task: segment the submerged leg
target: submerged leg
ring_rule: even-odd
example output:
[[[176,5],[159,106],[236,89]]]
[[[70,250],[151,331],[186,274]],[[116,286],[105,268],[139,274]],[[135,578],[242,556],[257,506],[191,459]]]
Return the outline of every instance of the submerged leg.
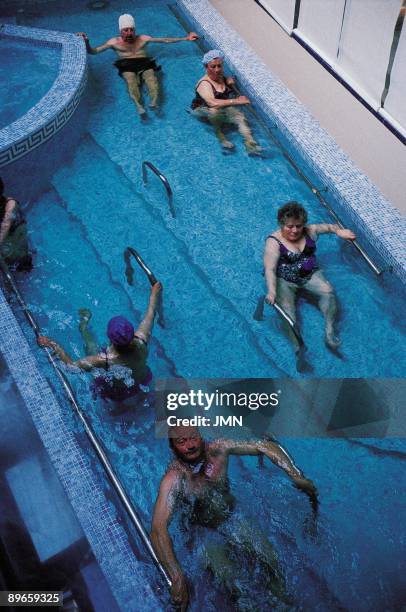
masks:
[[[157,78],[153,69],[149,69],[142,72],[142,77],[147,87],[150,99],[149,108],[157,108],[158,104],[159,88],[159,83]]]
[[[131,72],[123,72],[122,75],[127,84],[129,94],[131,98],[135,104],[138,112],[141,115],[145,114],[145,110],[141,103],[141,94],[139,84],[139,80],[136,74]]]
[[[98,351],[98,347],[97,342],[92,332],[88,329],[88,325],[92,315],[90,309],[83,308],[78,311],[80,316],[79,323],[79,330],[83,339],[85,351],[86,355],[95,355]]]
[[[296,322],[296,298],[298,286],[281,278],[277,278],[277,289],[276,294],[278,303],[292,319],[295,324]],[[288,325],[288,332],[289,338],[293,341],[296,351],[299,349],[296,338],[291,329]]]
[[[321,271],[317,271],[312,276],[305,286],[308,291],[319,298],[319,307],[325,319],[325,340],[327,345],[330,349],[335,350],[339,347],[340,341],[335,333],[334,328],[337,310],[337,306],[334,291],[332,286],[326,279]]]
[[[215,109],[208,109],[207,117],[210,122],[214,128],[216,136],[220,142],[222,146],[227,149],[234,149],[234,144],[226,138],[222,130],[224,123],[224,115],[221,110]]]
[[[252,153],[259,152],[261,149],[258,144],[253,137],[251,130],[249,126],[246,118],[243,112],[234,108],[229,108],[229,121],[235,124],[239,132],[244,138],[244,143],[248,153]]]
[[[225,546],[223,545],[210,543],[212,544],[206,544],[204,548],[205,558],[205,564],[207,568],[211,570],[214,575],[219,581],[222,584],[226,587],[228,591],[233,592],[235,591],[235,585],[234,576],[236,569],[230,559]]]
[[[238,549],[249,557],[260,563],[265,570],[266,575],[265,578],[266,586],[279,601],[291,605],[292,601],[287,593],[285,580],[280,567],[277,555],[272,545],[269,541],[266,534],[246,520],[242,520],[234,522],[229,542],[230,546]]]

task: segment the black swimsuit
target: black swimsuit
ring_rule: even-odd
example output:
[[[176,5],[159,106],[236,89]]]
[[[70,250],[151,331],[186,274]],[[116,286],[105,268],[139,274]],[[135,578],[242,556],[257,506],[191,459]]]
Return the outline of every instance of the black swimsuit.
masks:
[[[197,89],[202,82],[207,82],[211,85],[213,92],[214,98],[217,99],[227,100],[234,94],[234,90],[224,81],[225,86],[225,90],[221,92],[215,89],[214,85],[210,81],[206,79],[202,79],[195,90],[195,97],[191,104],[191,108],[194,110],[201,107],[207,107],[207,103],[198,92]]]
[[[123,72],[130,72],[139,75],[145,71],[151,69],[155,71],[160,71],[161,67],[157,65],[155,60],[150,58],[122,58],[113,63],[117,67],[120,77]]]

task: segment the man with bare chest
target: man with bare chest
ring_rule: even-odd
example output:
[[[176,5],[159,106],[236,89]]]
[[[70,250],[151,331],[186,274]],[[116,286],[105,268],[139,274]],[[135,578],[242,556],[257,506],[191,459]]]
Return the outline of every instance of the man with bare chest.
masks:
[[[110,49],[115,51],[119,58],[115,63],[120,76],[126,81],[129,94],[135,105],[140,116],[145,116],[146,111],[141,102],[141,84],[145,82],[150,100],[149,106],[154,109],[158,108],[159,85],[155,72],[161,69],[156,64],[155,60],[148,57],[146,47],[150,42],[165,43],[172,43],[184,41],[195,41],[198,37],[196,33],[191,32],[185,37],[178,37],[174,38],[164,37],[157,38],[142,34],[137,35],[135,31],[135,20],[131,15],[125,14],[120,16],[119,21],[120,35],[112,38],[101,45],[96,47],[91,47],[90,42],[86,34],[82,32],[77,34],[83,37],[88,54],[97,54]]]
[[[175,459],[169,467],[161,482],[153,516],[151,538],[156,554],[167,571],[172,582],[171,597],[174,604],[186,610],[189,598],[186,579],[176,557],[168,530],[169,523],[174,512],[185,501],[190,507],[190,522],[215,529],[232,516],[236,498],[231,494],[227,473],[229,455],[264,455],[287,473],[297,487],[309,496],[313,504],[317,504],[317,492],[313,483],[305,477],[276,443],[263,440],[246,441],[234,440],[218,440],[207,442],[203,440],[197,428],[189,426],[176,426],[169,429],[169,443],[175,455]],[[279,572],[275,556],[268,542],[261,542],[262,549],[268,548],[270,561],[276,572]],[[222,571],[226,569],[222,558]]]

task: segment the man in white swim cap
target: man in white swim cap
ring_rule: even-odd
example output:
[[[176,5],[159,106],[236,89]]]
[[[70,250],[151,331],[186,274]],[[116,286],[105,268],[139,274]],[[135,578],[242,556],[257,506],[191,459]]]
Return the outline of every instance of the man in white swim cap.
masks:
[[[215,133],[221,144],[226,149],[234,149],[234,144],[227,139],[222,130],[223,125],[227,123],[234,124],[243,137],[246,149],[249,154],[256,154],[262,151],[254,139],[244,113],[239,107],[250,104],[250,100],[245,96],[235,96],[234,79],[230,77],[225,77],[223,71],[224,54],[219,50],[214,49],[207,52],[203,57],[202,62],[206,69],[206,74],[198,82],[195,89],[195,96],[191,106],[194,112],[198,117],[206,119],[214,126]]]
[[[119,25],[120,35],[108,40],[100,46],[92,47],[86,34],[82,32],[78,33],[84,39],[88,54],[97,54],[110,49],[114,50],[119,58],[115,63],[120,76],[126,81],[129,94],[135,105],[140,116],[147,116],[141,101],[141,84],[145,82],[150,98],[150,108],[156,109],[158,105],[159,87],[155,72],[160,70],[154,59],[148,57],[146,50],[147,44],[152,42],[165,43],[171,43],[185,41],[195,41],[198,37],[196,33],[191,32],[185,37],[170,38],[166,37],[155,38],[145,34],[137,35],[135,29],[135,21],[133,15],[124,14],[119,17]]]

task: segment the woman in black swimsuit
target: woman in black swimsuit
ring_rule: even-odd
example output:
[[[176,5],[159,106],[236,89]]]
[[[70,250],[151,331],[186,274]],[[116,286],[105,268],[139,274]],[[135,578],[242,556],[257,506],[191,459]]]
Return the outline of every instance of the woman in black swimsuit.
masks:
[[[13,269],[21,271],[30,271],[32,268],[32,258],[29,252],[26,225],[18,203],[14,198],[4,196],[4,183],[0,177],[0,254],[4,259]]]
[[[268,236],[265,243],[264,264],[267,287],[266,301],[272,305],[276,300],[295,322],[296,320],[295,302],[298,289],[305,289],[317,297],[319,301],[319,306],[325,318],[325,340],[328,347],[333,350],[337,349],[340,342],[334,331],[334,326],[337,308],[333,289],[317,265],[316,256],[316,242],[319,234],[332,233],[343,239],[354,240],[356,235],[350,230],[342,228],[334,224],[315,224],[307,225],[307,214],[304,208],[296,202],[292,201],[279,208],[278,216],[279,229]]]
[[[229,149],[234,148],[234,144],[227,139],[222,130],[223,124],[228,123],[235,124],[239,132],[243,136],[246,149],[249,154],[256,154],[262,150],[254,139],[244,113],[237,107],[251,103],[246,96],[235,97],[232,86],[234,81],[231,77],[225,78],[223,72],[223,54],[218,50],[211,50],[204,55],[203,64],[206,68],[207,74],[198,81],[195,90],[195,96],[190,107],[198,117],[206,119],[213,125],[217,137],[224,148]]]

